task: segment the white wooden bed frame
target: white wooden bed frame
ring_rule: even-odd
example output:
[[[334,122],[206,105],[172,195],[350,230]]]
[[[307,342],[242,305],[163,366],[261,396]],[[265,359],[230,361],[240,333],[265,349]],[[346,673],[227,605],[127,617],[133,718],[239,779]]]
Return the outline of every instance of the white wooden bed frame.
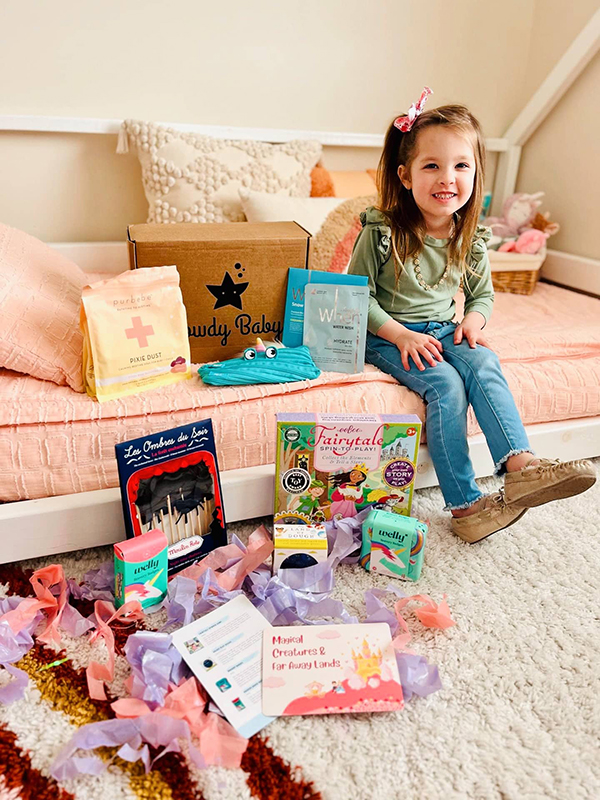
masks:
[[[10,503],[0,506],[0,563],[94,547],[123,540],[125,536],[120,489],[114,488],[48,498]],[[226,521],[229,522],[271,515],[274,507],[274,464],[227,471],[221,475]],[[557,423],[546,423],[528,426],[527,431],[533,449],[542,456],[558,456],[564,460],[600,456],[600,416]],[[477,478],[492,475],[492,462],[482,434],[469,439],[471,456]],[[437,485],[437,479],[426,446],[421,446],[419,454],[415,487],[422,488]]]
[[[125,537],[119,488],[0,505],[0,563],[113,543]],[[488,151],[499,153],[494,185],[493,213],[500,213],[503,200],[515,189],[522,146],[600,48],[600,14],[598,10],[501,138],[487,140]],[[222,472],[225,513],[228,522],[269,515],[273,510],[274,464]],[[532,447],[538,454],[557,456],[564,460],[600,456],[600,417],[594,417],[527,426]],[[316,138],[325,146],[381,147],[384,139],[381,135],[241,128],[167,123],[173,127],[225,138],[240,138],[276,142],[299,138]],[[549,250],[542,272],[543,278],[575,290],[600,295],[600,261]],[[0,130],[118,134],[121,120],[85,119],[0,115]],[[128,269],[126,245],[120,242],[70,243],[53,245],[88,272],[120,272]],[[482,434],[470,439],[470,450],[477,478],[491,475],[493,464]],[[422,447],[418,459],[416,488],[438,485],[426,446]]]

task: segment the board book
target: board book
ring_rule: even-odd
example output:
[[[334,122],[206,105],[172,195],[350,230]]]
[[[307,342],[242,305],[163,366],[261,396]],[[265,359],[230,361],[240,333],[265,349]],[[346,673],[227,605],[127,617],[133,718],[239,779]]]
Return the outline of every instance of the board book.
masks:
[[[403,696],[394,649],[391,642],[390,628],[386,622],[364,624],[297,626],[286,626],[271,628],[263,632],[263,713],[270,716],[370,712],[399,710],[403,708]]]

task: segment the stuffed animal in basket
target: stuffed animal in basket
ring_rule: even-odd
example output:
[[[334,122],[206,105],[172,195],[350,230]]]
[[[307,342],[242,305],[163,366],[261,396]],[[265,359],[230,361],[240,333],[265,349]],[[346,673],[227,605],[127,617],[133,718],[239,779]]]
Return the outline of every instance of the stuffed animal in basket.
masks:
[[[484,225],[491,227],[493,235],[503,238],[516,238],[524,231],[530,228],[541,202],[544,192],[538,192],[534,194],[517,193],[508,197],[503,204],[503,217],[489,217],[484,220]]]
[[[528,229],[519,235],[518,239],[505,242],[498,248],[498,252],[514,252],[528,254],[536,254],[542,250],[549,235],[547,233],[534,229]]]
[[[549,236],[556,234],[560,228],[560,224],[553,222],[549,219],[549,212],[542,213],[538,212],[535,216],[531,223],[531,228],[539,230],[545,233]]]

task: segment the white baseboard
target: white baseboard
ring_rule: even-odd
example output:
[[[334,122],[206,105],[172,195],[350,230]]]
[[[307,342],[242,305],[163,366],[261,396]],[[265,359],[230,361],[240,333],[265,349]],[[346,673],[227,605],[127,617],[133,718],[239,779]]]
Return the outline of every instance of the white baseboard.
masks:
[[[91,492],[0,505],[0,563],[60,553],[114,543],[125,538],[120,489],[107,489]],[[221,475],[226,521],[231,522],[270,515],[273,511],[274,493],[274,464],[225,472]],[[532,448],[541,456],[556,457],[566,460],[600,456],[600,416],[569,421],[538,424],[527,427]],[[492,475],[493,464],[483,436],[479,434],[470,439],[470,452],[477,478]],[[424,445],[420,450],[417,466],[416,489],[437,485],[437,478],[427,449]]]
[[[562,286],[600,296],[600,260],[589,258],[554,250],[548,250],[546,258],[541,269],[541,277]]]
[[[49,246],[58,251],[65,257],[77,264],[84,273],[106,273],[117,275],[129,269],[129,257],[126,241],[116,242],[83,242],[49,243]]]

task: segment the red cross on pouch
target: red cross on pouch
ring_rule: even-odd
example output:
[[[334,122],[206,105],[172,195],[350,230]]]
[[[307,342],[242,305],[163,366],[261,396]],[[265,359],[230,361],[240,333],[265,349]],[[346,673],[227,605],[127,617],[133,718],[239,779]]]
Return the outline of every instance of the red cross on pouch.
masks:
[[[125,330],[126,337],[129,339],[137,339],[140,348],[149,347],[148,337],[155,334],[152,325],[143,325],[141,317],[138,316],[131,319],[132,327]]]

